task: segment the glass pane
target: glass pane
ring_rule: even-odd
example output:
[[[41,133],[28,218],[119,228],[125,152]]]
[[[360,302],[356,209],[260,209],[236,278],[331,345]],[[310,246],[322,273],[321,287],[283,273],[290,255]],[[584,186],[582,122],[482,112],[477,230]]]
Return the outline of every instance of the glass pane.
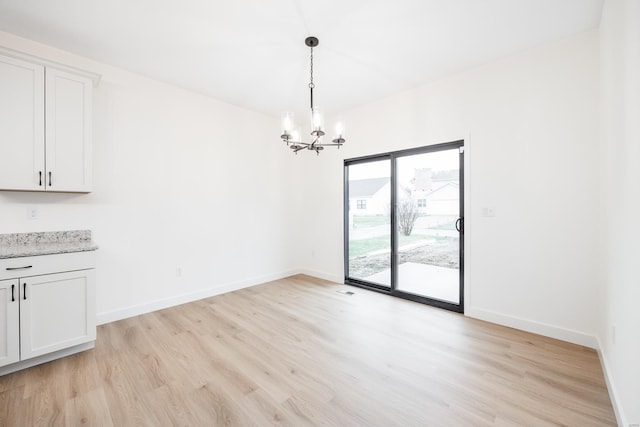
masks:
[[[397,207],[396,212],[398,248],[398,281],[396,289],[410,293],[456,304],[460,303],[459,288],[459,234],[455,226],[460,211],[459,150],[455,148],[449,150],[397,158]]]
[[[360,279],[389,287],[391,282],[391,237],[390,214],[390,160],[382,160],[348,166],[349,205],[348,209],[349,235],[348,245],[349,249],[348,277]]]

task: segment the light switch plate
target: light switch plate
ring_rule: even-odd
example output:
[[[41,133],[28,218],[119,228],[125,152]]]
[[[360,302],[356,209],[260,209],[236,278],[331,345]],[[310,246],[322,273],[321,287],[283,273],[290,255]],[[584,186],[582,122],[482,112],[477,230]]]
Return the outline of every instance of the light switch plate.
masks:
[[[27,219],[30,220],[34,220],[38,219],[39,215],[39,211],[37,207],[32,206],[28,206],[27,208],[26,215]]]
[[[483,207],[482,212],[482,216],[485,217],[495,217],[495,207]]]

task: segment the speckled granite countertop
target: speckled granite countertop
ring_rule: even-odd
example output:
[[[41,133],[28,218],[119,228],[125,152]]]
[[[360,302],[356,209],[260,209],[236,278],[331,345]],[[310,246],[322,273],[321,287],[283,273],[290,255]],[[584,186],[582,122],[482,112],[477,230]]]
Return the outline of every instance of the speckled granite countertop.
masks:
[[[93,251],[99,248],[92,240],[90,230],[74,230],[72,231],[42,232],[0,234],[0,259],[53,254],[88,251]]]

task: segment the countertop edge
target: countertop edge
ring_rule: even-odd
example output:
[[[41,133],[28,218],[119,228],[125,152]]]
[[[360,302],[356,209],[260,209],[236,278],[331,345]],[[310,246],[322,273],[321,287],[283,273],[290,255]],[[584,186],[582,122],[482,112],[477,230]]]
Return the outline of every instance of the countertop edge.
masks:
[[[84,246],[71,246],[67,248],[62,247],[42,248],[24,248],[24,250],[16,250],[13,252],[0,254],[0,259],[9,259],[26,257],[70,253],[82,252],[95,251],[99,248],[98,245],[92,244]]]

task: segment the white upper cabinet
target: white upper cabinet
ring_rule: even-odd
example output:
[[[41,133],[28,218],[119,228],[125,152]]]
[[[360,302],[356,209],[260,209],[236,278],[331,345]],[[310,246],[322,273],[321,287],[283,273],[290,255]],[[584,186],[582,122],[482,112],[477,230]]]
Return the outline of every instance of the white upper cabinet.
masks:
[[[46,115],[45,137],[46,157],[46,191],[91,192],[92,176],[92,83],[90,79],[79,76],[52,68],[46,68]]]
[[[29,190],[34,191],[43,190],[45,163],[44,116],[44,66],[27,62],[22,60],[0,55],[0,189],[15,190]]]
[[[4,55],[0,48],[0,190],[71,192],[90,192],[92,188],[92,98],[93,84],[99,76],[33,58],[23,55]]]

